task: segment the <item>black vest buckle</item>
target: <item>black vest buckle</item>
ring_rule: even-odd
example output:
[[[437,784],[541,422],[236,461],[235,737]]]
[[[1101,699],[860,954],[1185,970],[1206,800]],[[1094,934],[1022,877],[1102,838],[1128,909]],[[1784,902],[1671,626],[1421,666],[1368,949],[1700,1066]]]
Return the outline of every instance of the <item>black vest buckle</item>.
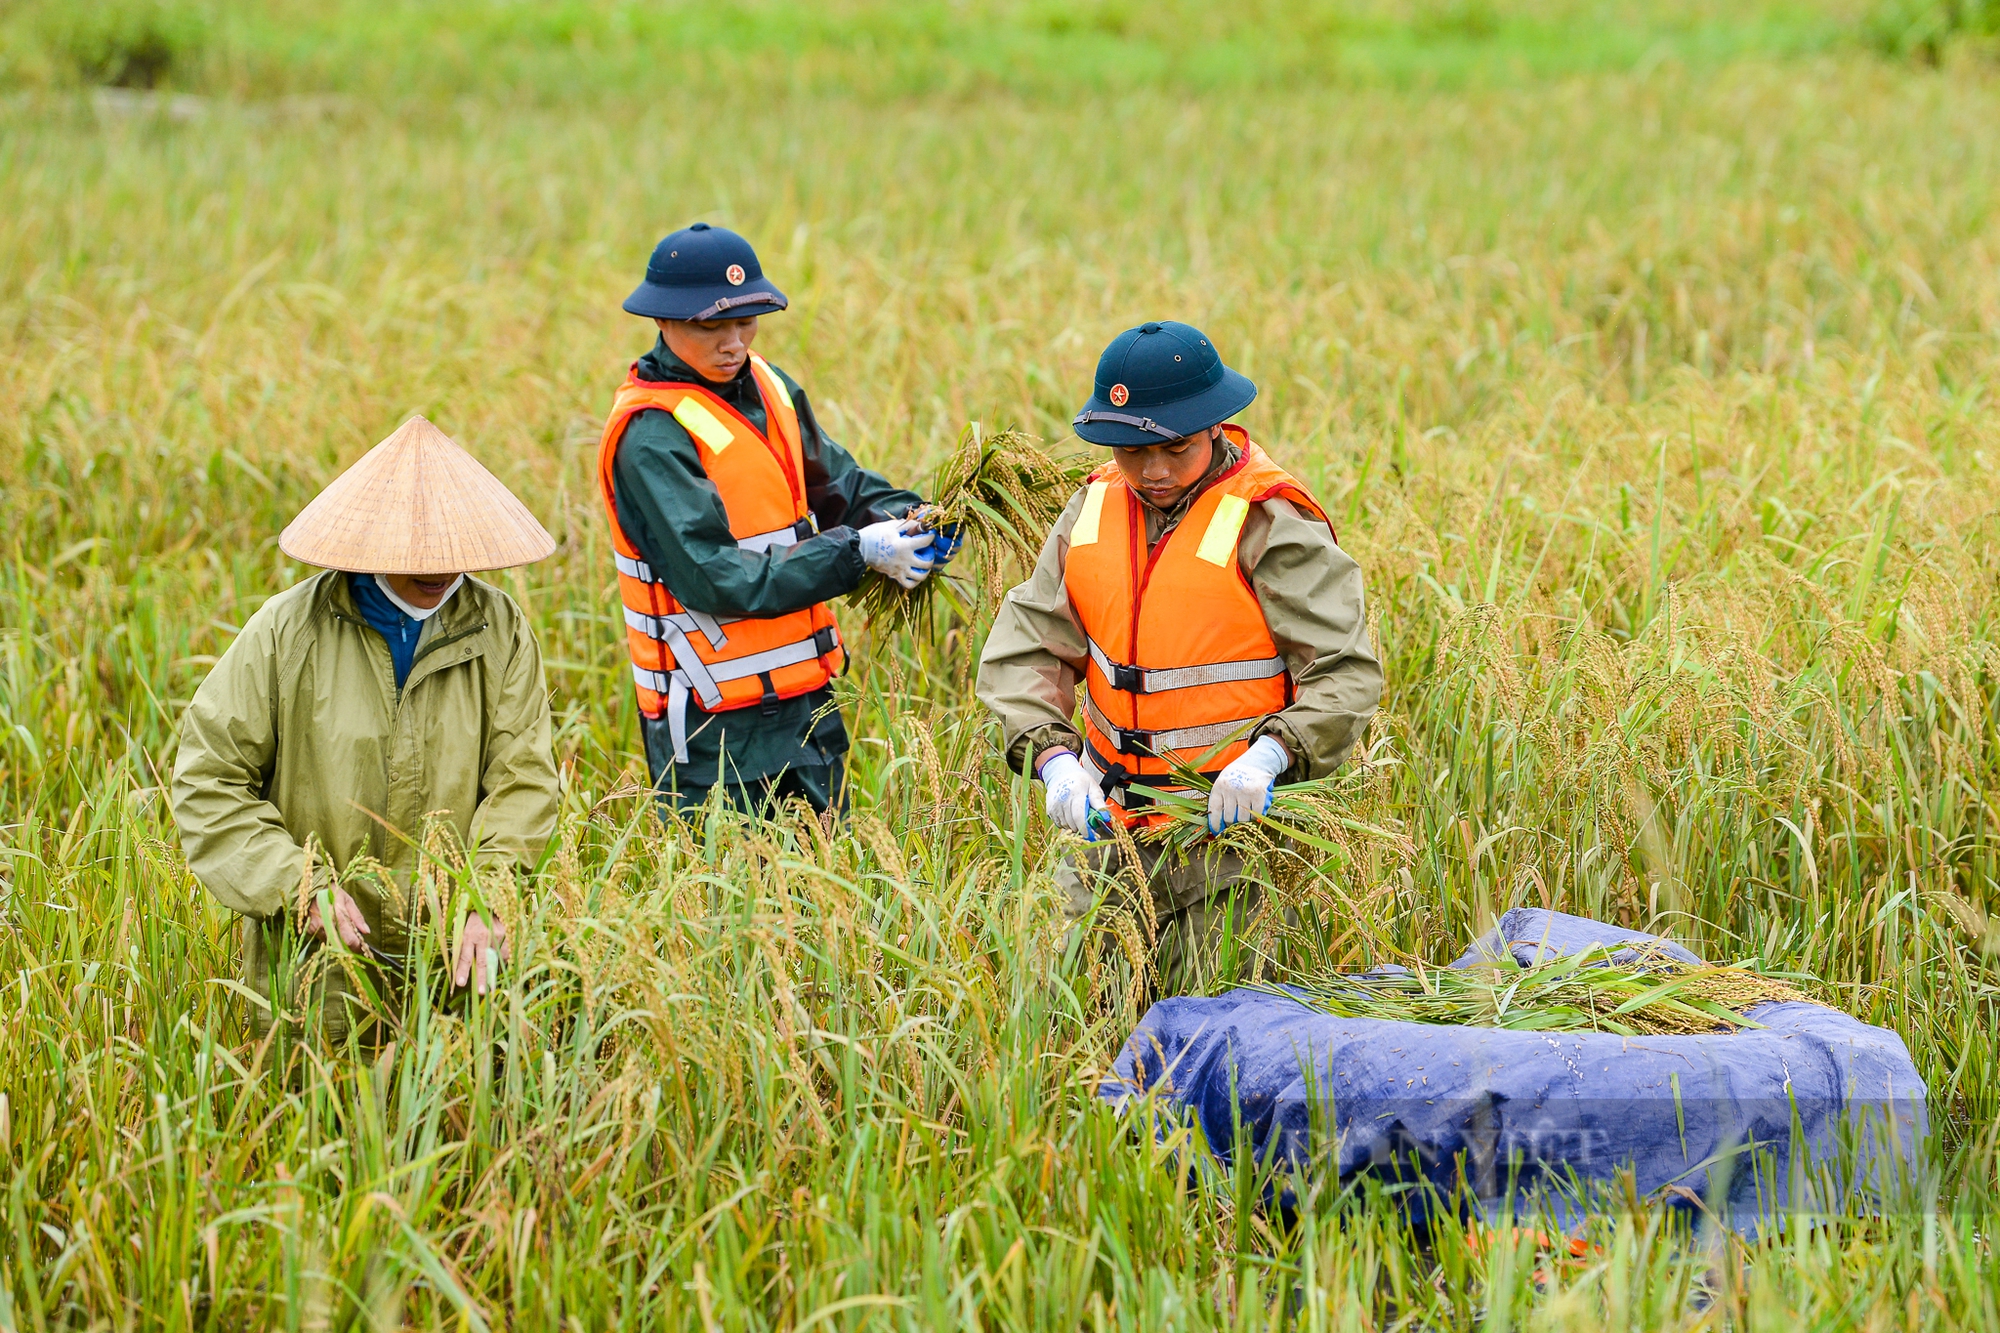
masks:
[[[1118,728],[1112,732],[1112,738],[1119,754],[1138,755],[1148,757],[1155,757],[1153,745],[1156,733],[1151,731],[1129,730]]]

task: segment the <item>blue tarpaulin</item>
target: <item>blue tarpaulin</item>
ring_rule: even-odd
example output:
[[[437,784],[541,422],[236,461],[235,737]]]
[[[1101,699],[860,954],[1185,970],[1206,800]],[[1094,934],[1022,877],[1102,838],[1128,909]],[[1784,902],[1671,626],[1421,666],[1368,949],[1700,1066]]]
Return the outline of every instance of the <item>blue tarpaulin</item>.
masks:
[[[1926,1088],[1898,1035],[1817,1004],[1785,1002],[1755,1006],[1747,1016],[1762,1027],[1709,1035],[1628,1037],[1588,1032],[1544,1033],[1333,1017],[1281,995],[1240,989],[1214,998],[1173,998],[1150,1007],[1099,1092],[1121,1107],[1148,1096],[1196,1122],[1214,1153],[1226,1163],[1237,1143],[1306,1180],[1335,1170],[1343,1183],[1365,1174],[1403,1183],[1425,1180],[1448,1194],[1463,1180],[1488,1214],[1537,1201],[1571,1218],[1623,1170],[1632,1171],[1639,1195],[1709,1212],[1744,1230],[1786,1208],[1850,1205],[1856,1186],[1880,1196],[1908,1177],[1927,1129]],[[1652,944],[1684,962],[1700,961],[1678,946],[1579,917],[1534,909],[1514,909],[1452,966],[1462,968],[1511,956],[1524,965],[1598,944]]]

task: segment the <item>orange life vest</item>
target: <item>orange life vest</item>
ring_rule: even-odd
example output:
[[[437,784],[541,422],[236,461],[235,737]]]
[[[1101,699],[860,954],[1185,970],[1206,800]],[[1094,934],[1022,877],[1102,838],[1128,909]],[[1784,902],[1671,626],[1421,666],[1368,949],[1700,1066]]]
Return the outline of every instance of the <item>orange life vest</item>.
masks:
[[[1177,763],[1212,775],[1247,749],[1256,723],[1291,703],[1294,684],[1236,554],[1241,530],[1251,506],[1279,495],[1324,521],[1327,515],[1304,487],[1271,460],[1239,427],[1225,426],[1243,456],[1197,497],[1180,523],[1148,552],[1143,499],[1128,487],[1115,463],[1101,467],[1088,478],[1085,501],[1071,534],[1064,578],[1071,606],[1089,641],[1084,706],[1085,770],[1105,784],[1115,812],[1128,824],[1161,823],[1168,815],[1147,810],[1145,788],[1184,789],[1166,778]]]
[[[602,436],[598,472],[601,493],[610,522],[639,708],[648,718],[668,717],[676,762],[687,762],[685,708],[690,692],[709,713],[775,703],[820,689],[843,668],[844,658],[832,609],[825,602],[769,619],[716,617],[686,608],[644,560],[618,521],[613,466],[627,423],[635,413],[653,408],[671,413],[694,441],[705,473],[718,490],[739,549],[755,552],[787,547],[814,534],[816,528],[807,507],[798,419],[782,379],[759,357],[751,355],[751,370],[765,410],[768,435],[713,393],[695,384],[641,381],[635,367],[617,394]]]

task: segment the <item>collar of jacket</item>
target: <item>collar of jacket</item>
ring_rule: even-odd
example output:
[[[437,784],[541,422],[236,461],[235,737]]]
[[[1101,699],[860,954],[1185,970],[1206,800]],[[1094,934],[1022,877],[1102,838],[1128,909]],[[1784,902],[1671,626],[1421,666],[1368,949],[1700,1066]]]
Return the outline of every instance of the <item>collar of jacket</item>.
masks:
[[[746,400],[757,403],[761,412],[761,403],[748,360],[732,381],[719,384],[705,378],[683,361],[666,346],[663,336],[656,340],[655,346],[639,360],[636,367],[638,376],[643,382],[690,383],[707,390],[740,407]]]
[[[1169,511],[1159,511],[1141,497],[1141,505],[1146,521],[1149,546],[1156,544],[1178,526],[1194,504],[1218,476],[1233,466],[1242,457],[1242,450],[1225,436],[1217,449],[1210,468],[1196,485]]]
[[[437,613],[425,621],[408,678],[402,687],[405,693],[427,675],[485,653],[489,618],[486,603],[486,585],[468,575],[463,585]],[[320,574],[314,600],[327,614],[374,634],[378,632],[365,620],[354,600],[345,572],[330,570]]]

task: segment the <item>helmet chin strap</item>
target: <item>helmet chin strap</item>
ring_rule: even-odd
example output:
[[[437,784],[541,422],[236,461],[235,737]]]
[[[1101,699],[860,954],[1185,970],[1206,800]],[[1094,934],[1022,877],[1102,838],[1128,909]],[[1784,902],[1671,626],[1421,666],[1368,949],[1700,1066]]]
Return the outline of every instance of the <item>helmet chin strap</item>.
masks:
[[[443,607],[462,584],[465,576],[457,575],[436,604],[427,608],[415,606],[398,595],[388,581],[387,576],[377,573],[374,578],[378,587],[403,613],[420,622],[427,619]]]

